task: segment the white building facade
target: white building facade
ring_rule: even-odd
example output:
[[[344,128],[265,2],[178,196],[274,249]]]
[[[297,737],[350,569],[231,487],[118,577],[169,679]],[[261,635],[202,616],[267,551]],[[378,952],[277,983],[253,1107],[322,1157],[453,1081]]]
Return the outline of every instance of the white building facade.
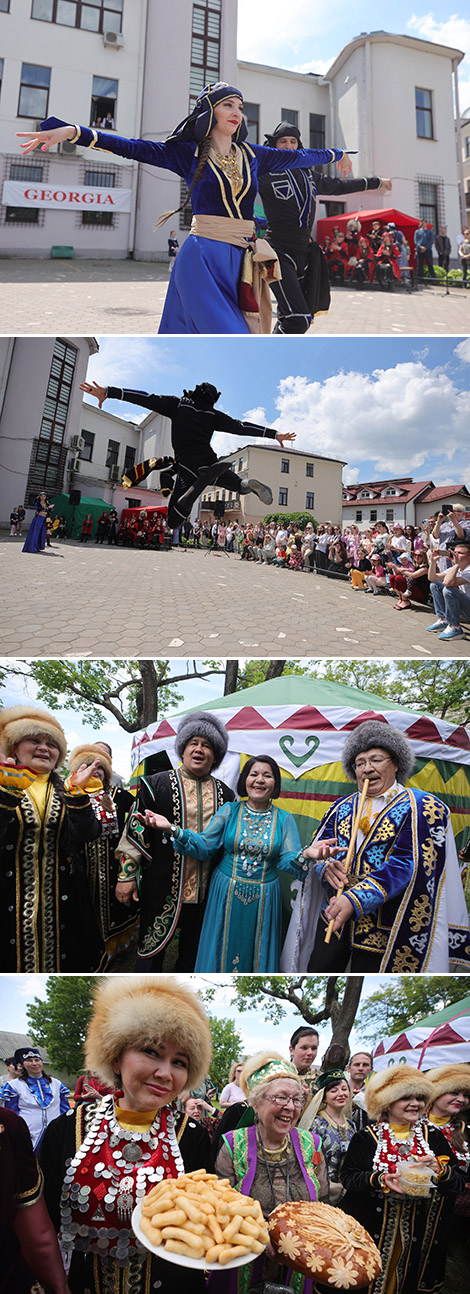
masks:
[[[160,504],[164,501],[158,490],[159,478],[157,472],[135,487],[126,490],[121,483],[124,472],[146,458],[171,454],[171,427],[169,420],[151,412],[140,424],[115,415],[83,401],[80,385],[86,378],[89,359],[99,349],[95,338],[39,337],[0,338],[0,456],[3,466],[0,482],[0,527],[7,527],[12,508],[21,503],[26,509],[27,524],[34,514],[34,500],[42,489],[51,497],[76,490],[86,497],[98,498],[114,505],[120,514],[122,507]]]
[[[462,52],[416,38],[379,32],[358,36],[342,50],[324,78],[245,62],[236,63],[237,0],[173,0],[171,5],[141,0],[4,0],[0,12],[0,145],[2,176],[0,219],[0,255],[49,256],[52,248],[73,248],[76,256],[166,260],[169,225],[153,229],[160,212],[178,208],[186,193],[184,183],[170,173],[72,144],[22,159],[14,132],[33,130],[44,116],[55,115],[87,125],[107,116],[109,126],[124,136],[162,141],[191,107],[204,84],[221,78],[240,86],[245,98],[250,138],[260,143],[283,116],[299,125],[304,145],[346,147],[355,151],[353,173],[391,176],[393,195],[373,194],[376,206],[393,206],[415,216],[446,224],[454,247],[460,224],[452,90]],[[351,195],[344,203],[320,204],[319,215],[334,214],[366,204]],[[172,219],[180,242],[186,237],[191,219],[190,207]]]

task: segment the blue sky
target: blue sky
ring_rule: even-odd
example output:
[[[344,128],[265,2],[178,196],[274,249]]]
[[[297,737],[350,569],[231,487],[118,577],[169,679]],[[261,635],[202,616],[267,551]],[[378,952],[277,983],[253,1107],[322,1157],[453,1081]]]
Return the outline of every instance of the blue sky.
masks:
[[[460,105],[462,112],[470,106],[470,23],[467,7],[442,0],[438,7],[396,0],[387,17],[380,17],[381,10],[367,0],[357,0],[353,7],[344,0],[293,0],[288,5],[282,0],[238,0],[238,55],[240,59],[265,63],[302,72],[318,72],[324,74],[345,45],[361,33],[383,29],[389,32],[418,37],[461,50],[468,57],[459,67]]]
[[[218,406],[236,417],[274,426],[278,430],[296,430],[295,448],[347,460],[344,477],[347,483],[407,474],[418,480],[433,478],[435,485],[470,482],[470,456],[468,430],[470,423],[470,340],[452,337],[343,337],[283,338],[280,347],[269,338],[176,338],[101,337],[99,353],[90,360],[88,377],[104,385],[122,383],[136,389],[175,395],[203,380],[210,380],[223,392]],[[109,400],[106,410],[139,422],[144,417],[140,408]],[[219,454],[236,449],[238,440],[217,434],[212,443]]]
[[[253,1011],[239,1013],[231,1005],[232,992],[230,976],[183,975],[179,977],[201,991],[207,986],[218,984],[216,996],[209,1008],[210,1014],[231,1018],[242,1036],[245,1055],[254,1054],[265,1047],[272,1046],[287,1056],[289,1037],[302,1021],[297,1012],[287,1003],[283,1021],[275,1026],[266,1022],[263,1011]],[[35,997],[44,998],[47,975],[4,975],[0,977],[0,1031],[28,1032],[26,1009]],[[362,1001],[381,986],[385,988],[388,976],[366,976],[362,996]],[[320,1036],[319,1056],[324,1052],[331,1036],[331,1029],[327,1024],[318,1028]],[[354,1028],[350,1040],[353,1051],[364,1045],[364,1039]]]

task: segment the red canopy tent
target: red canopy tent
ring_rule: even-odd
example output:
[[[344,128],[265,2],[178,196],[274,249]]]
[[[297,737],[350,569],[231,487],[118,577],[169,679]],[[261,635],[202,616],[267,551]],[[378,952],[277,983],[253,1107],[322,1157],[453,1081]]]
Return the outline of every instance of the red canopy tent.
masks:
[[[371,229],[373,220],[380,220],[382,227],[393,221],[397,228],[404,233],[410,248],[410,263],[414,268],[415,260],[414,233],[420,222],[418,219],[393,208],[381,209],[346,211],[340,215],[318,219],[316,227],[316,239],[318,243],[322,244],[326,235],[332,235],[333,227],[337,226],[342,232],[346,232],[348,221],[352,219],[358,219],[361,224],[361,231],[363,235],[367,235]]]

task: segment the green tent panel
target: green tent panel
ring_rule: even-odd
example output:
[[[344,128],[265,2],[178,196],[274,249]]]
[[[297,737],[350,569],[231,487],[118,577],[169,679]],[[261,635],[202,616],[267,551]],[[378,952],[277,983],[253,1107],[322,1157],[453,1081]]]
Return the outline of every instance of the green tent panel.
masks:
[[[96,497],[89,497],[82,495],[80,504],[74,508],[70,503],[68,494],[61,494],[53,497],[51,501],[54,505],[54,518],[65,516],[67,525],[67,537],[77,539],[80,535],[85,517],[89,512],[92,517],[92,539],[96,538],[96,525],[98,518],[104,510],[111,511],[114,505]]]

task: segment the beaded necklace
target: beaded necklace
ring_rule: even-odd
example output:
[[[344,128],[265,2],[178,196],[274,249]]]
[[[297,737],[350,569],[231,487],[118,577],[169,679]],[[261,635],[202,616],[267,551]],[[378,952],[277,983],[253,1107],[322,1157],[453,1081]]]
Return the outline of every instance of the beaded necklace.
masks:
[[[435,1123],[430,1117],[431,1126],[437,1127],[445,1136],[459,1164],[462,1168],[467,1169],[470,1165],[470,1149],[461,1149],[452,1144],[451,1137],[455,1133],[456,1129],[455,1125],[450,1122],[443,1124],[436,1119]]]
[[[232,145],[231,149],[228,155],[220,153],[212,144],[211,151],[217,166],[227,177],[236,196],[242,187],[243,183],[239,153],[236,147]]]
[[[289,1134],[287,1134],[281,1146],[275,1150],[268,1150],[264,1145],[260,1132],[258,1127],[257,1132],[257,1141],[261,1151],[271,1192],[272,1206],[273,1210],[277,1203],[274,1190],[274,1176],[271,1166],[275,1165],[284,1180],[286,1187],[286,1203],[290,1198],[290,1178],[289,1159],[291,1148]]]
[[[75,1248],[104,1257],[109,1253],[123,1262],[127,1257],[129,1249],[139,1247],[130,1225],[133,1210],[151,1186],[165,1178],[175,1178],[185,1170],[176,1138],[173,1109],[168,1105],[158,1111],[148,1131],[130,1131],[122,1128],[116,1116],[113,1095],[109,1093],[101,1102],[85,1138],[68,1165],[61,1193],[61,1224],[60,1239],[64,1249]]]
[[[399,1139],[395,1136],[394,1131],[388,1122],[380,1122],[377,1127],[378,1142],[373,1161],[373,1168],[383,1172],[396,1173],[399,1160],[413,1156],[420,1157],[429,1153],[429,1147],[425,1139],[423,1122],[420,1118],[416,1124],[410,1126],[409,1133],[405,1139]]]

